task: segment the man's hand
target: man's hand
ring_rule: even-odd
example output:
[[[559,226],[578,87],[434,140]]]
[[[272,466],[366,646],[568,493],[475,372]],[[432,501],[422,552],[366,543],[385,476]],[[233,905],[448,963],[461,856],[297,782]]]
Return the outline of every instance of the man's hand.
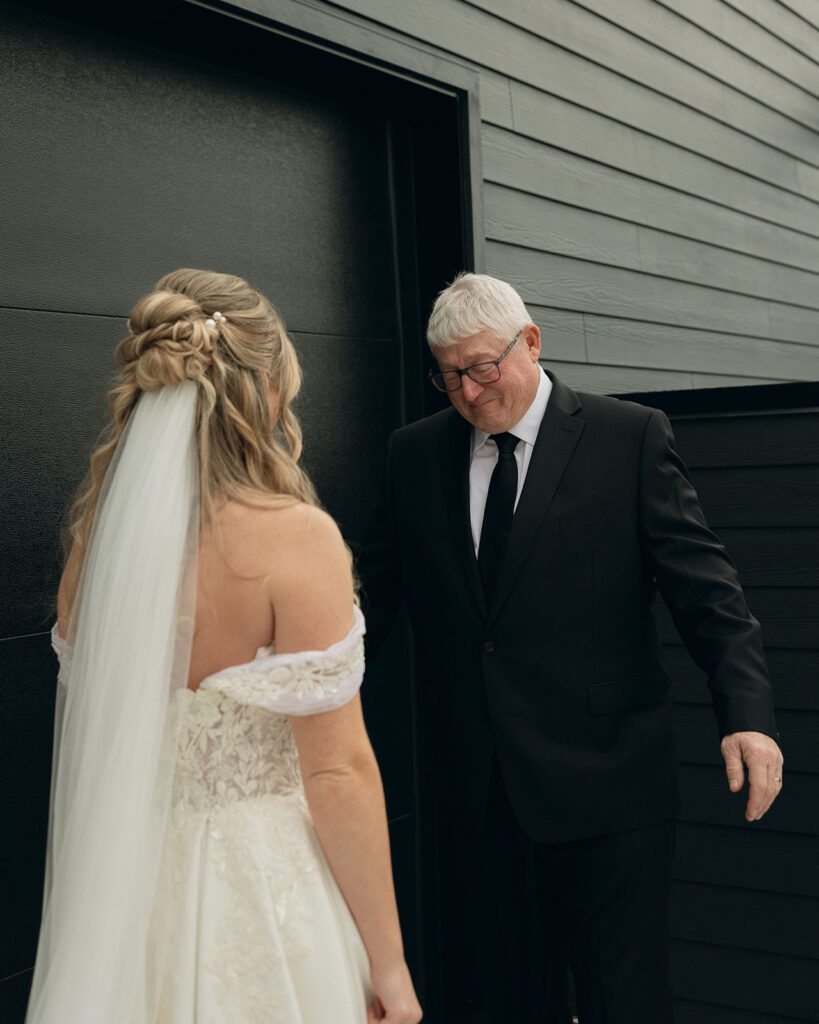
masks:
[[[750,787],[749,797],[745,812],[746,821],[759,820],[770,807],[782,787],[783,757],[780,748],[772,738],[760,732],[746,731],[726,735],[721,741],[721,752],[724,758],[730,791],[734,793],[741,791],[744,781],[744,764],[747,768]]]

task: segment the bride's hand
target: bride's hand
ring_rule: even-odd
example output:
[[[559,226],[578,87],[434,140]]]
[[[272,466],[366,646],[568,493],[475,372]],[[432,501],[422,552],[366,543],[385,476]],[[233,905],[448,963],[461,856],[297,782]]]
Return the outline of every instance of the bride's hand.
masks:
[[[390,969],[372,968],[371,977],[376,997],[372,1005],[368,1007],[367,1024],[375,1024],[379,1022],[386,1024],[418,1024],[422,1017],[422,1011],[414,990],[413,984],[406,963],[402,961]]]

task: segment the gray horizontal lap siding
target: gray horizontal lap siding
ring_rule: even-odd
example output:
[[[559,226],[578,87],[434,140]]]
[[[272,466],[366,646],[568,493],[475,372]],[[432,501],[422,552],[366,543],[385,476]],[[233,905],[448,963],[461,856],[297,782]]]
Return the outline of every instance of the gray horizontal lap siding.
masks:
[[[543,361],[573,386],[614,393],[819,379],[819,22],[796,1],[786,5],[773,0],[567,0],[344,0],[334,5],[365,24],[474,64],[479,70],[485,254],[485,270],[511,280],[523,294],[543,332]]]

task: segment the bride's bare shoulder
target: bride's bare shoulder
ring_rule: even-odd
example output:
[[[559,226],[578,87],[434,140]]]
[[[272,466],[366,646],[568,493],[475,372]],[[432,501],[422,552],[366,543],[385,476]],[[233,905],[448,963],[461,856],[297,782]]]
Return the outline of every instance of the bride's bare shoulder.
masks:
[[[59,585],[57,600],[58,631],[61,638],[65,639],[67,634],[70,612],[78,586],[82,564],[82,554],[79,545],[75,543],[72,547],[61,577]]]
[[[270,508],[242,505],[231,501],[221,510],[220,523],[224,543],[238,556],[252,560],[258,570],[279,574],[297,571],[307,571],[312,564],[349,563],[349,556],[338,527],[333,518],[320,508],[301,502]]]
[[[271,543],[267,551],[266,575],[267,593],[276,616],[275,637],[277,650],[283,652],[324,648],[346,636],[352,624],[353,586],[351,558],[337,525],[330,515],[318,508],[306,505],[294,505],[285,510],[278,521],[274,519],[265,528],[270,530]]]
[[[344,637],[352,626],[353,580],[351,558],[337,525],[330,515],[316,507],[301,503],[293,503],[279,508],[225,507],[220,520],[223,537],[223,551],[234,571],[254,578],[262,583],[266,600],[275,612],[274,638],[278,652],[323,649]]]

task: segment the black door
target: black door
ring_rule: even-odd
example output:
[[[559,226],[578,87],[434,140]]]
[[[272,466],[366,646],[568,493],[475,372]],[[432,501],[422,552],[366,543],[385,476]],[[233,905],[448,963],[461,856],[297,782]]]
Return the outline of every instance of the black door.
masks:
[[[3,68],[0,218],[4,238],[0,298],[2,480],[0,502],[0,661],[3,908],[0,927],[0,1020],[22,1020],[39,919],[48,789],[55,666],[47,643],[59,565],[58,528],[105,417],[103,399],[129,308],[162,274],[179,266],[193,266],[240,274],[268,296],[284,317],[304,365],[305,385],[298,409],[305,430],[305,462],[325,503],[348,537],[359,538],[377,491],[388,431],[422,411],[420,320],[429,298],[418,291],[416,227],[418,197],[411,157],[420,136],[404,111],[354,69],[344,78],[301,46],[205,13],[187,13],[188,25],[159,18],[102,23],[100,12],[67,21],[43,11],[0,4],[0,64]],[[407,670],[364,702],[386,785],[399,893],[410,958],[418,957],[417,820],[414,790],[411,685]],[[451,247],[450,271],[462,264],[461,238],[450,211],[449,239],[438,239],[436,261]],[[435,233],[426,222],[422,233],[433,246]],[[448,156],[439,149],[434,163],[442,169]],[[430,189],[440,203],[442,182]]]

